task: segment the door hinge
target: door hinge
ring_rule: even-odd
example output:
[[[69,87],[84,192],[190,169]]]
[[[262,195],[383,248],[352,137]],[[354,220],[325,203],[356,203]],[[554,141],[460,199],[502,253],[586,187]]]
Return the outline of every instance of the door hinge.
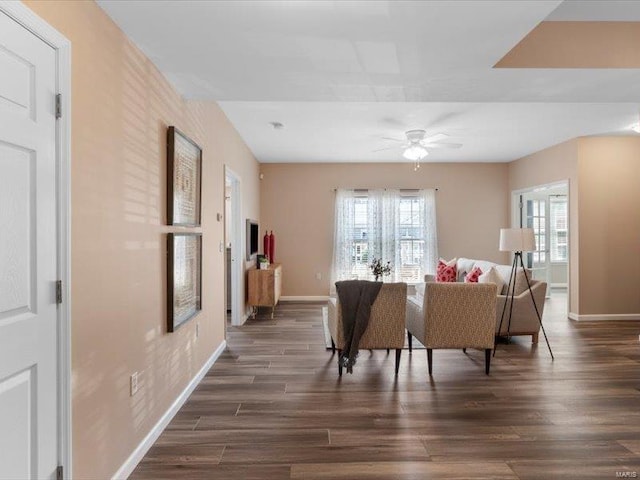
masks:
[[[63,466],[59,465],[56,470],[56,480],[62,480],[64,479],[63,472]]]
[[[56,303],[58,304],[62,304],[62,282],[63,281],[59,280],[57,281],[56,282]]]
[[[58,119],[62,117],[62,99],[61,94],[56,94],[55,101],[55,118]]]

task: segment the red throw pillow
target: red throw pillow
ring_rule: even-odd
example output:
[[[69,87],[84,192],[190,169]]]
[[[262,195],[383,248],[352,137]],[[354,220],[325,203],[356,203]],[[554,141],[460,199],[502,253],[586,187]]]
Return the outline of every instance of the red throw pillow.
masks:
[[[444,262],[443,260],[440,260],[437,266],[436,277],[436,282],[456,282],[457,274],[457,270],[455,261],[449,262],[449,264]]]
[[[479,267],[474,267],[465,277],[465,282],[470,283],[478,283],[478,280],[480,276],[483,272],[482,271]]]

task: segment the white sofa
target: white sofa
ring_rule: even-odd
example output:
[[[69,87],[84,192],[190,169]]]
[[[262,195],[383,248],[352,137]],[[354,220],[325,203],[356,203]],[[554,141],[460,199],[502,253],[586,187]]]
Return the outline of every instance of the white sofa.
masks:
[[[509,334],[513,336],[531,335],[533,343],[537,343],[540,326],[531,297],[525,282],[517,282],[513,305],[513,309]],[[463,282],[465,275],[477,266],[485,273],[493,266],[505,284],[497,296],[495,335],[507,335],[508,330],[510,302],[506,306],[502,327],[499,331],[501,317],[507,296],[507,288],[512,267],[511,265],[501,265],[487,261],[464,258],[458,258],[457,263],[457,282]],[[531,279],[531,272],[527,269],[527,274],[535,302],[541,317],[543,315],[547,286],[547,282]],[[420,292],[421,288],[416,288],[416,293],[408,298],[407,315],[421,314],[425,297]],[[435,281],[435,276],[425,275],[425,282]],[[417,308],[421,312],[415,312]]]

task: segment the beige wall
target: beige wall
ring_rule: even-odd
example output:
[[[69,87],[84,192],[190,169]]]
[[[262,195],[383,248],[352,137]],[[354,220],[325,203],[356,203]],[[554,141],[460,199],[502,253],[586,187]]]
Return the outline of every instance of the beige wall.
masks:
[[[567,180],[569,185],[569,265],[568,270],[569,279],[568,283],[569,293],[569,311],[577,314],[580,313],[579,296],[580,282],[579,250],[578,179],[578,139],[573,139],[510,163],[508,167],[508,192]]]
[[[217,248],[223,237],[223,223],[216,220],[216,213],[223,213],[224,162],[245,176],[243,206],[251,217],[258,217],[258,164],[216,104],[184,102],[153,65],[93,2],[30,2],[26,4],[72,42],[72,239],[72,389],[74,478],[106,479],[112,476],[224,339],[225,320],[223,296],[223,255]],[[166,232],[181,230],[165,226],[165,172],[166,126],[175,125],[203,147],[203,312],[174,333],[166,334]],[[140,390],[134,397],[129,397],[129,375],[138,370]],[[195,336],[196,323],[200,325],[200,337]]]
[[[509,181],[510,191],[569,179],[570,225],[570,261],[569,268],[570,312],[579,315],[599,315],[622,314],[640,316],[640,138],[634,137],[583,137],[566,142],[513,162],[509,166]]]
[[[580,214],[580,314],[634,314],[640,316],[640,138],[634,137],[602,137],[580,138],[578,143],[580,192],[579,196]]]
[[[409,163],[385,164],[356,164],[261,164],[261,171],[264,175],[261,188],[261,236],[265,229],[273,230],[276,237],[275,261],[283,263],[283,296],[319,296],[328,294],[333,244],[335,188],[439,188],[436,198],[439,253],[444,258],[460,256],[504,262],[508,258],[498,250],[499,229],[508,225],[507,164],[424,164],[417,173]],[[315,277],[319,273],[323,277],[319,280]]]

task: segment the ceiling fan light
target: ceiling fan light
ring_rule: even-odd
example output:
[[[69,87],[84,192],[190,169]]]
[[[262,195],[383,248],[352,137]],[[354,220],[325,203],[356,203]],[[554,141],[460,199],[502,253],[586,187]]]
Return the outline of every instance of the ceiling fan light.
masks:
[[[427,150],[423,147],[419,145],[412,145],[405,149],[403,153],[403,157],[409,160],[413,161],[417,161],[421,160],[427,156],[428,154]]]

